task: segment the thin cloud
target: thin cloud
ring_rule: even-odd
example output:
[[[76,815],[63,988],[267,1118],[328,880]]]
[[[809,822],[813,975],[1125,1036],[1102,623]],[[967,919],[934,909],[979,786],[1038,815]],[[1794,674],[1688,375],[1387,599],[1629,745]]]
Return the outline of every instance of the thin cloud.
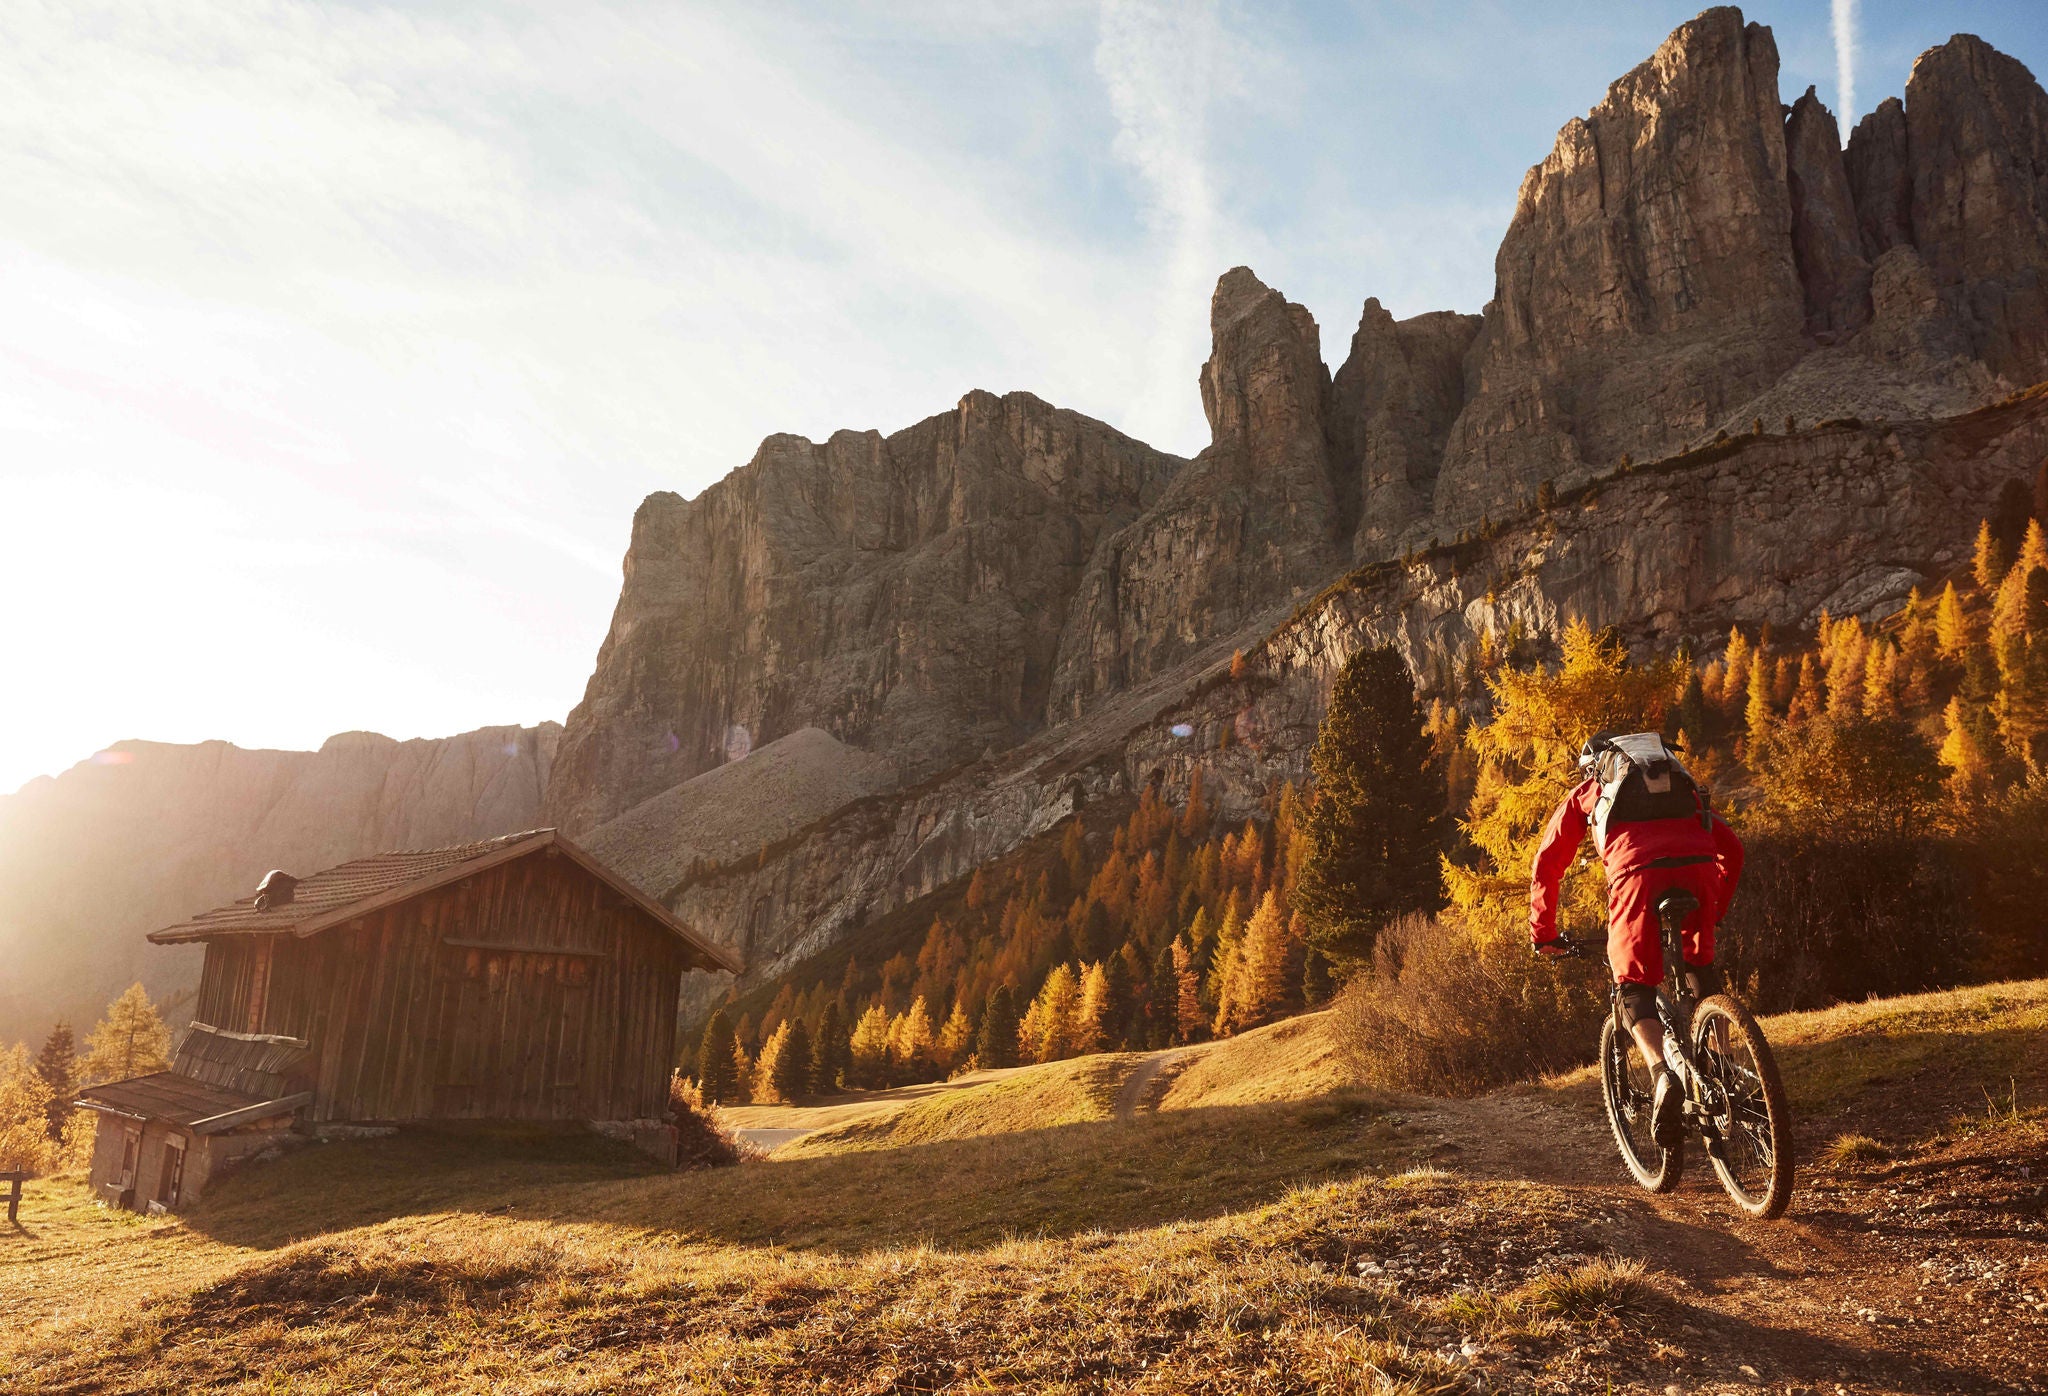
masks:
[[[1174,4],[1167,0],[1103,0],[1094,60],[1117,124],[1113,153],[1136,173],[1146,192],[1145,220],[1163,255],[1165,271],[1157,286],[1147,383],[1130,410],[1128,429],[1150,440],[1181,442],[1189,435],[1190,380],[1206,349],[1208,294],[1222,266],[1222,232],[1208,150],[1209,100],[1218,83],[1224,32],[1215,3]]]
[[[1855,69],[1857,53],[1858,0],[1831,0],[1831,25],[1835,51],[1837,79],[1838,124],[1846,134],[1855,119]]]

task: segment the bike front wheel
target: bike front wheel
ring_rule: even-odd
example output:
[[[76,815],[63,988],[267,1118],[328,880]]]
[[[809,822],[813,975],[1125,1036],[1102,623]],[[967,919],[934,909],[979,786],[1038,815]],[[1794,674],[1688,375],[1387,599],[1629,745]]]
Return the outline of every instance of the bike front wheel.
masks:
[[[1789,1104],[1771,1048],[1749,1012],[1732,996],[1714,995],[1700,1003],[1694,1014],[1694,1055],[1707,1086],[1703,1103],[1711,1127],[1709,1151],[1713,1167],[1728,1195],[1744,1213],[1763,1220],[1781,1217],[1790,1202],[1794,1173]]]
[[[1677,1187],[1683,1167],[1683,1145],[1663,1150],[1654,1140],[1651,1125],[1655,1080],[1637,1052],[1631,1035],[1619,1028],[1611,1011],[1605,1020],[1600,1039],[1599,1055],[1605,1109],[1626,1168],[1641,1186],[1654,1193],[1668,1193]]]

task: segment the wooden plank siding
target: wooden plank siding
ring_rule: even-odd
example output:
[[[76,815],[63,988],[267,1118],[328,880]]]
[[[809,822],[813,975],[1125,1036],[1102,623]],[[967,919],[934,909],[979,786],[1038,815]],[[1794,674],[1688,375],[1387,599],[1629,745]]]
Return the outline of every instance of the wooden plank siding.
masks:
[[[312,1050],[313,1121],[395,1121],[433,1119],[634,1119],[665,1114],[680,979],[689,950],[676,937],[570,859],[545,849],[303,939],[287,934],[210,940],[196,1017],[220,1028],[303,1037]]]

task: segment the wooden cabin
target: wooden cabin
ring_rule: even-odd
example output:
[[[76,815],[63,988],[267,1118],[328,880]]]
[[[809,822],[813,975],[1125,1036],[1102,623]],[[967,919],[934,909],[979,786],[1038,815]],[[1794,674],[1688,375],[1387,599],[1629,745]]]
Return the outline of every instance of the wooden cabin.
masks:
[[[214,1172],[275,1146],[312,1095],[303,1089],[306,1043],[293,1038],[225,1032],[196,1022],[185,1036],[171,1070],[89,1088],[77,1104],[99,1116],[90,1168],[91,1184],[108,1205],[138,1211],[173,1210],[200,1197]]]
[[[163,1166],[149,1155],[149,1130],[140,1130],[132,1169],[110,1138],[144,1120],[190,1144],[209,1119],[266,1104],[312,1128],[440,1120],[659,1121],[667,1114],[681,974],[692,969],[739,970],[739,962],[551,829],[449,848],[374,856],[297,880],[274,872],[254,895],[149,935],[154,944],[199,942],[207,946],[192,1035],[206,1042],[294,1043],[289,1071],[269,1081],[201,1082],[240,1100],[207,1099],[180,1110],[159,1099],[189,1073],[184,1051],[172,1072],[92,1089],[80,1103],[102,1112],[92,1182],[119,1185],[139,1210],[154,1196]],[[189,1161],[182,1196],[193,1197]]]

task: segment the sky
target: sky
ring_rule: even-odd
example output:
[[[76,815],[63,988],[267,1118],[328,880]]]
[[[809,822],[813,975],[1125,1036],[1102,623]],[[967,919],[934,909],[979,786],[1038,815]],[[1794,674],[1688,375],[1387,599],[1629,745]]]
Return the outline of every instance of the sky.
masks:
[[[405,738],[564,717],[581,695],[615,603],[633,509],[652,490],[693,495],[748,460],[766,434],[900,429],[980,390],[1027,390],[1184,455],[1207,444],[1196,384],[1214,278],[1240,263],[1314,312],[1334,366],[1369,295],[1399,314],[1483,307],[1518,183],[1563,125],[1697,9],[1696,3],[1152,3],[533,4],[11,0],[0,6],[0,758],[0,792],[130,738],[303,748],[353,728]],[[1812,85],[1845,122],[1900,90],[1914,55],[1958,31],[1976,32],[2041,72],[2048,63],[2048,5],[1806,0],[1747,10],[1776,31],[1786,101]]]

